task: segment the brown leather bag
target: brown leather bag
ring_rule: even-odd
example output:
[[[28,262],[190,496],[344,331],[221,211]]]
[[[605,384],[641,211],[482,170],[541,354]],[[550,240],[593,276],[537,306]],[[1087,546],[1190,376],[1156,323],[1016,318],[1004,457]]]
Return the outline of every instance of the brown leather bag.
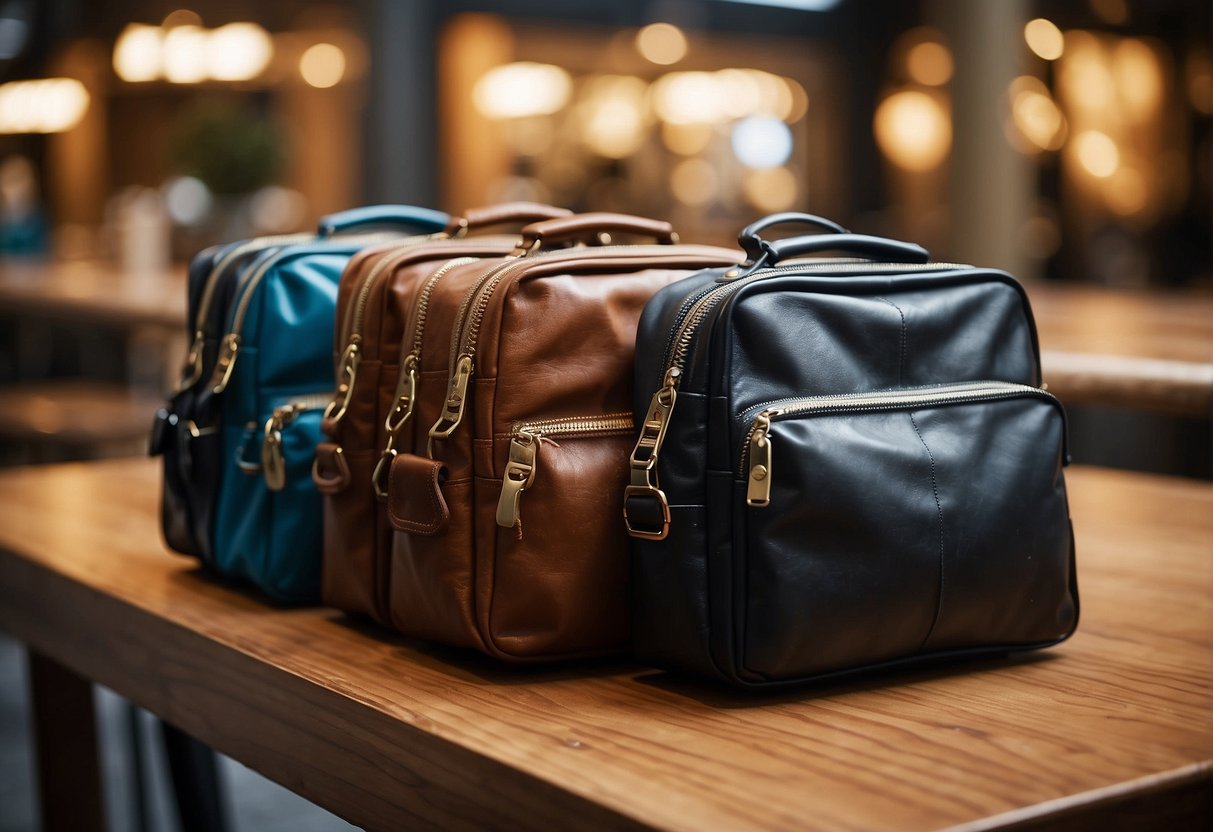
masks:
[[[541,222],[524,229],[526,253],[570,241],[601,242],[604,234],[639,233],[658,238],[660,245],[586,246],[453,265],[429,298],[420,380],[411,427],[397,444],[404,447],[391,463],[388,514],[394,528],[387,608],[392,625],[408,635],[484,651],[499,658],[518,661],[588,655],[618,650],[627,644],[629,549],[622,519],[621,493],[626,482],[632,430],[632,370],[637,321],[646,302],[659,288],[701,269],[739,262],[735,251],[707,246],[679,245],[668,223],[616,215],[591,214]]]
[[[321,425],[330,441],[319,444],[312,476],[323,497],[324,524],[322,597],[326,603],[349,612],[367,614],[386,622],[386,575],[391,531],[382,500],[376,498],[372,475],[387,443],[387,422],[400,419],[399,398],[409,393],[406,384],[397,389],[401,363],[410,353],[400,345],[420,288],[437,266],[454,258],[499,257],[518,248],[519,235],[470,236],[486,229],[507,223],[518,225],[571,214],[568,210],[534,203],[510,203],[465,211],[453,219],[443,233],[379,246],[359,253],[351,261],[339,283],[335,348],[337,391]],[[386,484],[387,465],[382,466],[382,480]]]

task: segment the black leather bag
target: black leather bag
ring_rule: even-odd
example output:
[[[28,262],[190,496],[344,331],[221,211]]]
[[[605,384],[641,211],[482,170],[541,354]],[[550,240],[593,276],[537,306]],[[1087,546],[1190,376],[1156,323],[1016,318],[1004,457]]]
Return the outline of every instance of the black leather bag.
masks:
[[[1049,646],[1069,636],[1077,625],[1078,605],[1072,538],[1062,468],[1068,461],[1063,407],[1041,385],[1035,327],[1026,295],[1014,278],[1000,271],[931,262],[919,246],[860,235],[810,215],[782,214],[754,223],[739,238],[750,259],[744,267],[706,271],[666,287],[651,299],[641,319],[637,344],[636,415],[642,430],[632,458],[624,512],[633,541],[634,637],[638,656],[651,663],[696,671],[749,687],[777,686],[933,659]],[[759,233],[780,221],[810,223],[829,233],[769,241]],[[830,250],[865,258],[788,260]]]

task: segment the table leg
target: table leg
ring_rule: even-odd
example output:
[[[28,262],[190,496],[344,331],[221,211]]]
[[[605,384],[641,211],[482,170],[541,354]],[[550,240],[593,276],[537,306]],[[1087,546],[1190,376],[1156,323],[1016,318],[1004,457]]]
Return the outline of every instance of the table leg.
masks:
[[[29,650],[29,672],[42,827],[44,831],[101,832],[105,827],[95,710],[91,682],[50,658]]]

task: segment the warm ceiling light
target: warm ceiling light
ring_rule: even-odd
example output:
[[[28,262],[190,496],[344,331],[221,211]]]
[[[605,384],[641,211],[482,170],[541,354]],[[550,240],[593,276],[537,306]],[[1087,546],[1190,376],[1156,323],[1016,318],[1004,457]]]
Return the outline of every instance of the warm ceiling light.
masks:
[[[344,76],[346,67],[346,58],[344,52],[336,45],[329,43],[317,43],[308,48],[302,55],[299,62],[300,73],[306,83],[315,88],[330,88],[340,82]]]
[[[947,155],[950,149],[952,135],[950,119],[943,106],[932,96],[924,92],[913,90],[901,90],[884,99],[876,110],[873,126],[878,145],[887,158],[897,166],[910,171],[926,171],[937,167]]]
[[[906,56],[906,68],[910,78],[918,83],[930,86],[940,86],[947,83],[952,76],[954,67],[951,53],[946,46],[936,41],[923,41],[912,46]]]
[[[38,80],[12,82],[0,85],[0,133],[55,133],[69,131],[80,122],[88,108],[89,94],[81,81],[69,78],[50,78]]]
[[[1074,141],[1074,151],[1082,167],[1093,176],[1099,178],[1108,178],[1116,172],[1120,163],[1120,156],[1118,148],[1112,139],[1104,133],[1096,131],[1085,131],[1077,136]]]
[[[583,143],[594,152],[607,158],[621,159],[630,156],[637,151],[644,141],[646,124],[645,97],[647,86],[641,79],[630,76],[595,76],[587,81],[581,90],[582,101],[575,107]]]
[[[169,82],[185,84],[201,82],[207,78],[208,70],[208,38],[206,30],[192,25],[181,25],[168,30],[163,39],[163,75]]]
[[[1037,18],[1025,24],[1024,35],[1026,43],[1035,54],[1045,60],[1051,61],[1061,57],[1064,51],[1064,36],[1055,24],[1045,18]]]
[[[170,12],[162,21],[161,26],[164,30],[178,26],[187,25],[199,27],[203,26],[203,21],[200,15],[193,10],[181,8]]]
[[[686,55],[688,48],[686,37],[678,27],[668,23],[653,23],[641,29],[636,36],[636,46],[641,55],[651,62],[660,65],[670,65],[678,62]]]
[[[207,38],[207,71],[212,79],[222,81],[245,81],[260,75],[268,65],[273,55],[273,43],[268,33],[259,25],[249,22],[237,22],[222,26],[210,32]]]
[[[782,211],[794,207],[801,186],[792,171],[785,167],[776,167],[767,169],[749,171],[746,175],[743,184],[743,190],[746,200],[755,208],[764,212]]]
[[[555,113],[565,106],[571,94],[572,83],[568,73],[558,66],[528,62],[517,62],[496,67],[488,72],[476,82],[473,92],[474,101],[480,112],[491,118],[517,118]]]
[[[130,23],[123,31],[116,42],[112,59],[114,70],[121,79],[130,82],[142,82],[154,80],[160,75],[162,68],[162,31],[157,27]]]

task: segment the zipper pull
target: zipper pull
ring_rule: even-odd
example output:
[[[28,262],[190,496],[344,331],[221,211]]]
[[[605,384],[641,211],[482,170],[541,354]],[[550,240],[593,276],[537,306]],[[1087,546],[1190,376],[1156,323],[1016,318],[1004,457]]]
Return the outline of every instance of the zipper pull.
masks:
[[[770,501],[772,464],[772,445],[770,433],[771,418],[778,414],[779,410],[769,410],[759,413],[755,420],[749,442],[748,456],[749,460],[747,494],[747,505],[757,507],[768,506]]]
[[[217,362],[210,383],[213,394],[219,394],[223,393],[229,382],[239,350],[241,341],[239,334],[233,332],[226,335],[223,340]]]
[[[182,391],[191,387],[201,379],[203,354],[205,339],[205,333],[199,329],[194,334],[183,368],[182,375],[178,390]]]
[[[449,384],[447,397],[440,417],[430,429],[428,433],[427,455],[432,459],[435,439],[447,439],[458,426],[462,419],[466,402],[468,384],[473,370],[473,357],[464,353],[459,358]]]
[[[413,412],[417,381],[417,357],[415,353],[411,353],[405,360],[398,377],[394,398],[395,403],[385,419],[384,426],[390,436],[394,436],[409,419]]]
[[[661,540],[667,536],[670,518],[668,500],[659,487],[656,469],[662,445],[677,397],[676,387],[682,371],[675,367],[670,367],[665,374],[663,385],[652,397],[637,441],[630,458],[630,484],[626,487],[624,497],[624,513],[627,530],[631,536],[644,539]],[[650,524],[646,529],[632,511],[637,501],[654,500],[661,519],[660,528]]]
[[[541,434],[523,428],[518,431],[511,441],[509,459],[504,472],[502,487],[496,513],[496,524],[505,528],[513,528],[518,525],[520,514],[520,499],[522,492],[533,484],[537,466],[537,453]]]
[[[283,452],[281,431],[287,422],[293,420],[295,410],[292,404],[275,409],[265,425],[261,456],[263,476],[270,491],[280,491],[285,487],[286,481],[285,461]]]
[[[326,408],[323,418],[332,420],[334,424],[341,421],[347,411],[352,398],[358,368],[361,361],[361,353],[360,348],[361,336],[354,334],[342,357],[342,365],[338,374],[339,382],[333,398]]]

